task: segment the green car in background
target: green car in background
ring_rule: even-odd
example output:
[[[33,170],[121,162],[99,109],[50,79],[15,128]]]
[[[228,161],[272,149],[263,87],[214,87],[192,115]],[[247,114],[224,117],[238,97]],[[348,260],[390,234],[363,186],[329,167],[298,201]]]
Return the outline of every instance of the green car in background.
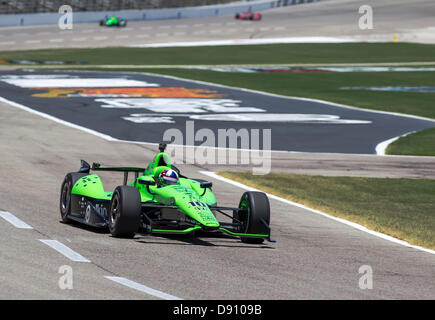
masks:
[[[213,183],[198,179],[191,179],[181,174],[178,168],[171,164],[169,155],[165,152],[166,144],[160,143],[159,152],[146,168],[126,167],[105,167],[95,163],[91,166],[82,159],[80,171],[67,174],[61,186],[60,195],[60,210],[62,221],[66,223],[73,221],[96,227],[108,228],[114,237],[134,237],[135,233],[148,234],[193,234],[198,231],[208,233],[225,233],[239,238],[245,243],[262,243],[265,239],[274,242],[270,237],[270,209],[268,197],[265,193],[252,191],[246,192],[241,197],[238,207],[219,207],[211,188]],[[97,174],[90,174],[90,171],[103,171],[124,172],[124,180],[123,185],[117,186],[113,192],[105,191],[101,180]],[[128,172],[133,172],[135,176],[131,183],[127,184]],[[225,222],[215,219],[218,213],[227,218]]]
[[[100,26],[106,26],[110,27],[114,26],[119,27],[126,27],[127,23],[127,22],[125,19],[114,16],[108,17],[107,16],[102,20],[100,20]]]

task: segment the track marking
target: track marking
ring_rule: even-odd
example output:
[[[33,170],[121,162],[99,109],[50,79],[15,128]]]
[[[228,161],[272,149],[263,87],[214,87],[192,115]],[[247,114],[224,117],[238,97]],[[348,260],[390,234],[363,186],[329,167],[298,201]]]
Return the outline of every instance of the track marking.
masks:
[[[382,156],[387,154],[385,153],[388,146],[395,141],[402,137],[404,137],[416,132],[417,131],[412,131],[402,135],[389,139],[378,144],[375,149],[377,155],[381,155]]]
[[[8,222],[14,226],[14,227],[22,229],[33,229],[32,227],[9,212],[5,211],[0,211],[0,217],[1,217]]]
[[[79,38],[72,38],[72,41],[83,41],[87,40],[87,37],[83,37]]]
[[[301,204],[265,192],[267,196],[272,199],[294,206],[301,208],[333,220],[349,226],[358,230],[372,235],[383,239],[403,246],[408,247],[429,253],[435,255],[435,250],[433,250],[418,246],[409,244],[408,242],[401,240],[382,233],[371,230],[361,225],[341,218],[335,217],[316,209],[311,208]],[[228,183],[245,190],[252,191],[259,191],[264,192],[264,191],[256,189],[235,181],[218,175],[214,172],[206,171],[200,171],[200,173],[215,179]]]
[[[42,41],[40,40],[26,40],[25,43],[31,44],[35,43],[39,43]]]
[[[50,39],[49,42],[64,42],[64,39],[60,38],[55,38],[57,39]]]
[[[211,85],[218,87],[229,88],[245,92],[259,93],[264,95],[305,101],[314,101],[329,105],[375,113],[386,114],[430,121],[435,123],[435,120],[433,119],[410,115],[383,111],[379,111],[354,107],[335,103],[328,101],[316,99],[306,98],[287,96],[249,89],[231,86],[196,80],[189,79],[166,75],[158,75],[146,72],[129,72],[133,74],[143,74],[151,76],[158,76],[171,79],[182,80],[187,82]],[[61,124],[93,135],[108,141],[145,145],[157,145],[156,143],[126,140],[119,139],[92,129],[75,124],[36,110],[0,96],[0,101],[9,104],[9,105],[50,120]],[[271,152],[278,153],[312,154],[316,154],[316,152],[306,152],[282,150],[270,150]],[[222,150],[220,149],[253,152],[264,151],[257,149],[243,149],[231,148],[211,147],[216,150]],[[388,155],[384,155],[390,157],[406,157],[415,158],[415,156],[399,155],[401,156]],[[322,152],[321,154],[330,154],[337,155],[342,154],[349,155],[345,153]],[[371,154],[356,154],[362,156],[374,156]],[[173,144],[174,147],[186,147],[183,145],[177,145]],[[197,146],[195,148],[209,148],[209,147]],[[422,158],[424,156],[418,156],[418,158]]]
[[[105,278],[115,282],[117,283],[128,287],[145,293],[165,300],[183,300],[183,299],[163,292],[159,291],[138,283],[122,277],[106,276],[105,277]]]
[[[68,247],[60,242],[56,240],[47,240],[41,239],[38,241],[40,241],[47,245],[53,249],[60,253],[72,261],[77,262],[89,262],[91,261],[87,259],[78,253]]]
[[[264,91],[257,90],[220,84],[204,81],[178,77],[169,75],[157,74],[149,72],[129,72],[135,74],[142,74],[155,77],[159,77],[178,80],[194,83],[215,86],[215,87],[228,88],[240,91],[260,94],[273,97],[277,97],[292,100],[298,100],[302,101],[315,102],[331,106],[354,110],[362,111],[366,112],[371,113],[383,114],[416,119],[428,121],[435,123],[435,119],[425,117],[406,114],[402,113],[385,111],[368,109],[342,104],[320,99],[299,97],[295,96],[289,96],[272,93]]]

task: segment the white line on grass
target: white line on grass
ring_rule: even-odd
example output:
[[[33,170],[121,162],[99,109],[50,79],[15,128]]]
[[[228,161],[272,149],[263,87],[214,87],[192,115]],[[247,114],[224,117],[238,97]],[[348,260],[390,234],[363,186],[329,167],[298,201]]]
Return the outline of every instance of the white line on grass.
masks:
[[[377,155],[386,155],[386,150],[389,145],[400,138],[404,137],[416,132],[417,131],[412,131],[403,135],[392,138],[382,142],[377,145],[375,149]]]
[[[41,239],[39,240],[53,249],[60,253],[72,261],[77,262],[89,262],[91,261],[87,259],[78,253],[68,247],[60,242],[56,240],[49,240]]]
[[[0,217],[1,217],[8,222],[14,226],[14,227],[22,229],[33,229],[32,227],[9,212],[5,211],[0,211]]]
[[[128,287],[145,293],[165,300],[183,300],[183,299],[163,292],[158,290],[153,289],[144,285],[138,283],[122,277],[106,276],[105,277],[105,278],[118,283],[119,284],[123,285]]]
[[[398,239],[382,233],[371,230],[359,224],[340,218],[332,216],[319,210],[314,209],[306,206],[274,195],[269,193],[266,193],[269,198],[294,206],[304,209],[333,220],[349,226],[372,235],[394,243],[404,246],[412,248],[432,254],[435,254],[435,250],[433,250],[418,246],[409,244],[408,242]],[[254,191],[262,191],[235,181],[218,175],[214,172],[204,171],[200,171],[200,173],[215,179],[228,183],[245,190]]]

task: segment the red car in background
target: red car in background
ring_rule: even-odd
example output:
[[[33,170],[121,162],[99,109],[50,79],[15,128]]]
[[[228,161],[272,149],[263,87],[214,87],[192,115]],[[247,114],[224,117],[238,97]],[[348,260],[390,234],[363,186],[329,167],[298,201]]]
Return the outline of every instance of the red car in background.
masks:
[[[240,13],[236,13],[235,18],[235,19],[246,20],[251,20],[256,21],[261,20],[262,16],[261,13],[256,13],[250,10],[248,10],[248,11]]]

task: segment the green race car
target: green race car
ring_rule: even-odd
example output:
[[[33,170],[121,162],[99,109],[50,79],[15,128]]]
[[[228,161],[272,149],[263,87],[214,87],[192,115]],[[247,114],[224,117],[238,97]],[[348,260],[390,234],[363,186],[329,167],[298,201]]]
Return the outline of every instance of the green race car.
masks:
[[[125,19],[114,16],[110,16],[112,17],[106,17],[102,20],[100,20],[100,26],[104,26],[111,27],[115,26],[116,27],[126,27],[127,23],[127,22]]]
[[[191,179],[181,174],[178,168],[171,164],[169,155],[165,152],[166,144],[161,143],[159,147],[159,152],[146,168],[126,167],[105,167],[95,163],[91,166],[82,159],[80,171],[67,174],[61,186],[60,197],[60,214],[63,222],[75,221],[88,225],[104,228],[108,227],[113,237],[134,237],[135,233],[150,234],[192,234],[198,231],[209,233],[224,233],[241,238],[242,242],[253,243],[262,243],[265,239],[273,242],[270,236],[270,207],[267,195],[261,192],[248,191],[243,194],[237,207],[219,207],[211,188],[213,183],[198,179]],[[96,173],[90,174],[91,170],[96,172],[101,171],[112,171],[124,173],[123,185],[117,186],[113,192],[105,191],[100,177]],[[219,221],[215,218],[218,213],[228,218],[228,222]],[[131,171],[135,176],[131,183],[127,185],[128,175]]]

